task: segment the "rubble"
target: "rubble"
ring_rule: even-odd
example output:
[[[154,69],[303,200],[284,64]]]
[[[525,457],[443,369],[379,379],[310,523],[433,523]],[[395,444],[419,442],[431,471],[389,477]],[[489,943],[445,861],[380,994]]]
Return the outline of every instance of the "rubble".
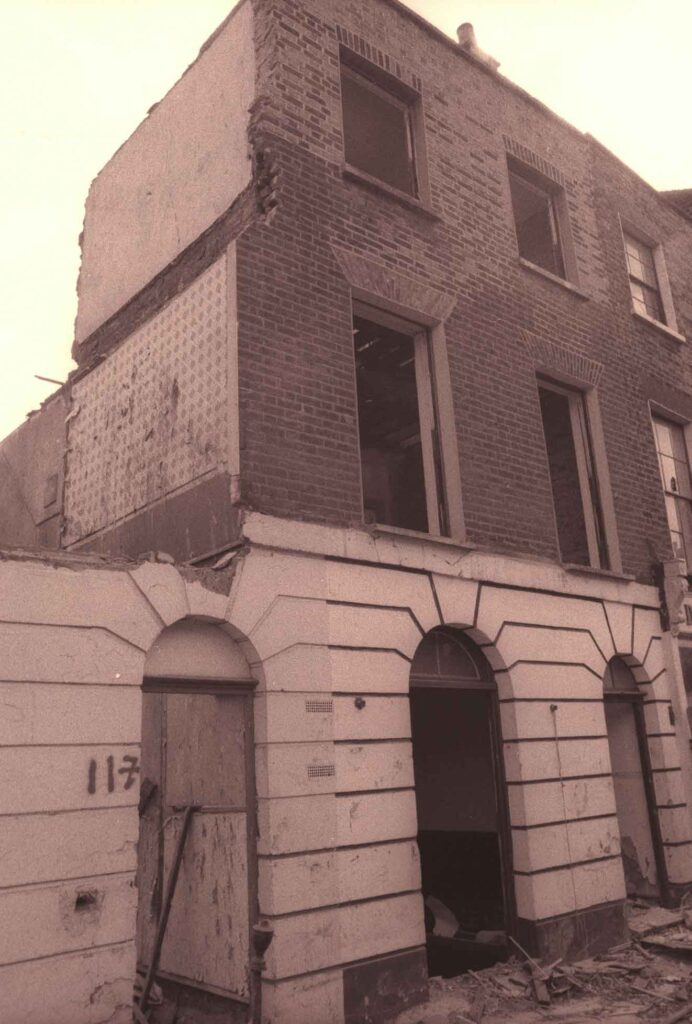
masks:
[[[425,1007],[414,1007],[399,1016],[393,1024],[511,1024],[543,1024],[547,1021],[560,1021],[564,1024],[594,1024],[607,1020],[617,1024],[676,1024],[692,1020],[692,929],[686,926],[687,910],[673,911],[658,907],[634,907],[630,909],[631,940],[601,954],[570,963],[560,960],[546,964],[534,959],[519,946],[508,960],[482,970],[468,972],[455,978],[431,978],[430,1001]]]

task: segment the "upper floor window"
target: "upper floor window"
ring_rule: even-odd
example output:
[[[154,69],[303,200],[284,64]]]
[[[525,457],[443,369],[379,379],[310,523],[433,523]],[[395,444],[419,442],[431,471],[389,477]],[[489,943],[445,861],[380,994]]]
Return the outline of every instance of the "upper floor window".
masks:
[[[558,277],[568,278],[565,254],[564,223],[566,215],[561,203],[562,191],[558,185],[530,167],[509,157],[508,164],[510,189],[519,251],[522,258]]]
[[[364,515],[366,521],[440,535],[448,533],[443,488],[435,396],[432,381],[428,333],[424,328],[379,310],[357,303],[353,322]]]
[[[416,155],[416,97],[412,90],[375,66],[369,65],[353,56],[353,66],[341,59],[341,88],[345,157],[346,163],[360,172],[413,197],[419,197],[419,190]]]
[[[692,571],[692,483],[689,458],[683,427],[679,424],[654,416],[653,422],[658,458],[664,493],[669,527],[675,557],[685,559],[688,569]]]
[[[631,294],[635,311],[665,324],[666,320],[654,256],[654,249],[625,232],[624,239]]]
[[[583,392],[540,379],[538,390],[548,461],[560,554],[563,562],[605,569],[610,568],[593,448]]]

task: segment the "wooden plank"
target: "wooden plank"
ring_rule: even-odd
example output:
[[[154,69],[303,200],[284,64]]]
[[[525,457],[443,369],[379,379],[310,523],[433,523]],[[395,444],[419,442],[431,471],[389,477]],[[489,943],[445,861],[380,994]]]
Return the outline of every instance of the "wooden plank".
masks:
[[[244,808],[246,797],[244,696],[169,694],[166,698],[166,721],[167,725],[165,797],[167,806],[202,805],[227,805]]]
[[[136,894],[131,873],[115,876],[100,876],[0,891],[0,920],[4,921],[0,934],[0,963],[5,964],[43,957],[75,950],[111,944],[131,939],[135,925]]]
[[[137,876],[138,899],[137,920],[137,953],[139,962],[148,964],[155,935],[161,904],[163,880],[162,875],[163,860],[162,807],[163,797],[161,789],[162,777],[162,758],[163,716],[165,697],[157,693],[143,693],[142,698],[142,795],[150,794],[139,820],[139,834]]]
[[[137,803],[139,788],[139,744],[126,745],[70,747],[36,747],[0,748],[0,814],[7,814],[76,809],[105,806],[125,806]]]
[[[141,721],[140,690],[131,686],[65,685],[48,685],[36,683],[0,683],[0,746],[60,743],[125,743],[139,740]]]
[[[249,922],[246,817],[244,813],[212,813],[196,812],[190,828],[162,952],[160,967],[162,971],[221,989],[242,998],[248,997]],[[166,830],[165,853],[167,877],[183,816],[178,815]]]
[[[135,871],[137,859],[138,818],[135,807],[114,807],[109,809],[85,810],[72,813],[24,815],[4,818],[0,826],[0,886],[4,887],[109,873]]]
[[[134,971],[134,945],[130,942],[116,946],[105,946],[91,952],[83,952],[0,967],[0,1020],[9,1024],[101,1024],[131,1024],[131,1006]]]

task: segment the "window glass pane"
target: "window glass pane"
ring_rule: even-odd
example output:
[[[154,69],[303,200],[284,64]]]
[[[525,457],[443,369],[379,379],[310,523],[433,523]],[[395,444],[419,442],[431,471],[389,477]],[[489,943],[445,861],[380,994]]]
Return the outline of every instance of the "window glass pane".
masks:
[[[663,322],[663,313],[659,295],[645,286],[642,291],[646,314],[654,319]]]
[[[393,97],[388,97],[384,90],[377,88],[349,70],[342,69],[341,81],[345,154],[347,163],[367,173],[408,194],[416,194],[414,169],[411,148],[410,112],[404,103]]]
[[[673,465],[674,465],[676,492],[688,499],[692,497],[692,485],[690,480],[690,476],[688,464],[675,459]]]
[[[561,557],[563,561],[577,564],[590,565],[590,560],[575,446],[571,423],[568,396],[540,387],[539,391],[541,411],[544,429]]]
[[[689,500],[682,498],[676,499],[678,510],[678,518],[681,525],[684,552],[682,556],[686,559],[689,565],[692,565],[692,504]]]
[[[679,532],[681,531],[681,525],[678,514],[678,509],[675,497],[670,495],[666,495],[665,499],[668,521],[671,530]]]
[[[413,337],[358,317],[354,317],[354,336],[362,474],[366,521],[423,531],[428,529],[424,470],[421,446],[419,413]]]
[[[516,171],[510,170],[509,179],[519,251],[522,257],[558,276],[565,277],[565,272],[560,243],[557,232],[557,224],[551,193],[522,178]]]

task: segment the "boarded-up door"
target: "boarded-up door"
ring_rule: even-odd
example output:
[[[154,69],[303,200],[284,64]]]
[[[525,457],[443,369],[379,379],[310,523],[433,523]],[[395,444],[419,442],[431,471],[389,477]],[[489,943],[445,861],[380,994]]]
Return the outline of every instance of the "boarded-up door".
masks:
[[[161,954],[159,975],[244,1002],[249,998],[248,975],[250,908],[254,886],[254,860],[248,856],[248,838],[254,831],[251,794],[254,787],[248,760],[252,745],[249,693],[217,686],[214,692],[200,692],[203,687],[192,680],[187,687],[179,682],[175,692],[165,692],[166,680],[157,682],[161,692],[144,692],[142,768],[144,803],[140,826],[138,952],[141,965],[148,965],[161,904],[186,806],[195,806]]]

